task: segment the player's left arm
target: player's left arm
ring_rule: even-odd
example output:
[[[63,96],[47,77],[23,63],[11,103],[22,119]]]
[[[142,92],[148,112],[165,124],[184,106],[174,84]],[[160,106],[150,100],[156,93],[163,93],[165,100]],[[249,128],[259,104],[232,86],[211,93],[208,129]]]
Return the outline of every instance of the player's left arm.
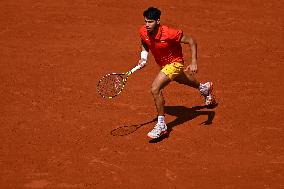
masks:
[[[188,64],[190,65],[186,67],[185,71],[187,71],[189,68],[192,73],[197,73],[198,70],[197,65],[197,44],[196,40],[192,37],[187,35],[183,35],[182,39],[181,37],[180,43],[189,44],[191,52],[191,56],[192,56],[191,60],[191,64]]]

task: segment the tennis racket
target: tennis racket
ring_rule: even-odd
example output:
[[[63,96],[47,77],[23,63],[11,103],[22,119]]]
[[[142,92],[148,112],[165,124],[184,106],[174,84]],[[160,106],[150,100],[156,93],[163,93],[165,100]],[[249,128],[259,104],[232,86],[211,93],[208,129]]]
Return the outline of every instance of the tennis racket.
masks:
[[[113,98],[117,96],[121,93],[125,86],[127,80],[130,75],[142,67],[139,65],[136,66],[129,71],[125,73],[111,73],[104,76],[100,79],[97,85],[97,90],[100,95],[104,98],[108,98],[109,99]]]

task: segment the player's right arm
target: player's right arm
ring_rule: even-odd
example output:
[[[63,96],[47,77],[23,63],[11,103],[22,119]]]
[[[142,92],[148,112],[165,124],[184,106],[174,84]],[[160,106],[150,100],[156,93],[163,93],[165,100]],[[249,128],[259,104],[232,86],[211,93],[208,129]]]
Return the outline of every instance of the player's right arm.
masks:
[[[148,46],[145,44],[145,41],[144,43],[142,39],[141,42],[141,57],[138,64],[142,67],[141,68],[145,66],[147,62],[149,50]]]

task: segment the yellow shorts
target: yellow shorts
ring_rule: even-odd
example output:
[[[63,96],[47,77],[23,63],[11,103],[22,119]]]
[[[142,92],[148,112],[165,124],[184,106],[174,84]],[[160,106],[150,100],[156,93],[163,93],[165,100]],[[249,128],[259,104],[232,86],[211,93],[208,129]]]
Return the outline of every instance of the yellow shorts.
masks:
[[[162,67],[161,71],[165,74],[172,80],[177,76],[183,72],[184,68],[184,67],[183,63],[179,62],[174,62],[169,64],[168,64],[163,67]]]

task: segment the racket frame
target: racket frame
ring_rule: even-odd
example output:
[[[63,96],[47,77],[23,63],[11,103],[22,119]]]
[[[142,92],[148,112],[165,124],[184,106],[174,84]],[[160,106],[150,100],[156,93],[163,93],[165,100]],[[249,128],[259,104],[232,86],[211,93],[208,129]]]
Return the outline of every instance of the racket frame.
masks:
[[[111,73],[107,74],[100,79],[97,85],[97,90],[100,95],[104,98],[111,99],[117,96],[121,93],[124,88],[126,84],[126,82],[129,76],[136,71],[142,68],[140,67],[142,66],[138,65],[137,66],[128,71],[129,72],[123,73]],[[123,78],[122,82],[122,86],[120,91],[115,95],[111,96],[107,96],[103,95],[99,89],[99,87],[98,87],[101,81],[106,77],[110,76],[111,75],[118,75],[122,77]]]

